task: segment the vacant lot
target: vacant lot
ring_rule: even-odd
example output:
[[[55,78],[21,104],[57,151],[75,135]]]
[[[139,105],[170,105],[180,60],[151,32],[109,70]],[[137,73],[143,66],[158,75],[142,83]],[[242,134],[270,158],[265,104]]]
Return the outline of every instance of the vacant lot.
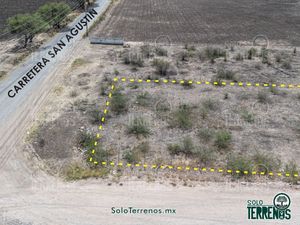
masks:
[[[299,85],[299,54],[295,48],[273,50],[248,46],[232,46],[228,48],[221,46],[159,46],[136,44],[127,49],[111,46],[90,46],[82,52],[82,57],[74,60],[72,72],[65,75],[65,83],[54,90],[56,96],[45,111],[46,121],[34,129],[30,139],[33,147],[39,156],[47,162],[54,162],[64,167],[70,163],[72,172],[67,174],[73,178],[79,178],[91,176],[106,176],[110,172],[106,170],[95,173],[89,170],[85,173],[83,168],[89,168],[91,156],[96,162],[108,161],[130,163],[142,163],[164,165],[208,167],[248,171],[257,170],[266,172],[275,171],[296,172],[299,162],[299,123],[300,97],[298,88],[263,87],[263,84],[288,84]],[[108,114],[104,113],[113,77],[143,79],[143,83],[119,81],[112,96]],[[164,84],[163,79],[185,80],[185,84]],[[188,80],[201,81],[203,84],[188,84]],[[98,130],[104,116],[104,130]],[[198,173],[194,173],[194,179],[204,179]],[[124,172],[130,176],[132,172],[128,167]],[[156,178],[156,174],[151,174],[151,178],[143,176],[151,180]],[[204,84],[207,82],[219,82],[215,85]],[[161,81],[145,83],[147,79]],[[246,87],[247,82],[252,83],[252,87]],[[239,82],[244,82],[243,87],[238,86]],[[253,87],[256,82],[262,87]],[[227,82],[226,87],[221,82]],[[97,153],[92,153],[93,148]]]
[[[300,45],[300,4],[299,0],[275,0],[271,1],[265,0],[173,0],[151,0],[147,1],[139,0],[120,0],[119,3],[112,12],[111,16],[107,18],[104,25],[104,29],[95,30],[94,35],[104,37],[122,37],[127,41],[148,41],[153,42],[159,35],[168,35],[173,42],[178,42],[189,43],[193,42],[208,43],[223,43],[227,41],[248,41],[253,39],[256,35],[261,34],[266,35],[271,41],[285,42],[289,42],[294,45]]]

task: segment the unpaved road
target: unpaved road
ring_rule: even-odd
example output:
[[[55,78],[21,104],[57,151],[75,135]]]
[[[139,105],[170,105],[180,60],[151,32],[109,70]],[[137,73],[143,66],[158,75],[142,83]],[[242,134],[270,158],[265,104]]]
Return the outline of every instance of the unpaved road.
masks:
[[[285,188],[275,187],[271,184],[258,186],[245,186],[237,184],[202,184],[198,187],[172,187],[159,184],[150,184],[136,181],[134,182],[125,182],[123,186],[114,185],[108,186],[99,181],[84,181],[79,183],[67,184],[62,184],[54,182],[46,184],[32,184],[30,188],[10,193],[6,193],[0,201],[3,213],[3,220],[9,221],[12,218],[18,218],[24,222],[33,222],[33,224],[58,225],[153,225],[219,225],[264,224],[285,224],[294,225],[299,224],[300,218],[299,206],[300,204],[300,195],[299,191],[286,190]],[[251,221],[247,220],[247,214],[246,201],[254,199],[258,200],[262,199],[267,204],[271,204],[273,198],[279,191],[286,191],[290,196],[292,200],[292,220],[288,221]],[[132,215],[112,214],[111,207],[122,207],[176,209],[176,214],[153,215]]]

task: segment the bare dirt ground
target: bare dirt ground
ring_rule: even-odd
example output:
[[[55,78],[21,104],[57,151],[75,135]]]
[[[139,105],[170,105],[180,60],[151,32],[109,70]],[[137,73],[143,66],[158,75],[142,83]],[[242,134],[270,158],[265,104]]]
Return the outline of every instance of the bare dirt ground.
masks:
[[[95,30],[93,34],[100,37],[121,37],[128,41],[145,41],[154,42],[156,38],[162,35],[168,35],[173,43],[200,43],[223,44],[230,41],[252,41],[256,35],[266,35],[270,41],[280,44],[288,44],[299,46],[300,34],[299,32],[300,16],[299,12],[300,4],[299,0],[289,0],[285,1],[251,0],[190,0],[183,1],[179,0],[152,0],[148,1],[134,0],[120,0],[118,4],[102,26]]]
[[[90,125],[90,117],[85,111],[96,105],[100,108],[105,102],[106,96],[98,96],[101,89],[102,79],[107,80],[118,69],[122,76],[135,77],[140,76],[139,72],[131,72],[132,68],[115,58],[115,52],[121,52],[125,49],[120,47],[102,46],[89,46],[87,39],[74,54],[68,65],[63,65],[65,71],[61,69],[57,74],[60,78],[57,83],[52,80],[52,88],[50,94],[44,90],[40,90],[48,100],[42,106],[36,106],[36,113],[31,110],[30,118],[24,118],[31,124],[34,117],[36,124],[42,124],[51,130],[39,130],[48,133],[49,138],[46,142],[60,140],[63,144],[58,148],[53,149],[48,155],[30,147],[31,134],[38,130],[31,128],[28,132],[25,152],[20,151],[20,147],[13,153],[13,157],[8,160],[1,170],[1,204],[2,220],[4,224],[25,223],[52,225],[60,224],[64,225],[75,224],[81,225],[100,224],[172,224],[248,224],[246,217],[246,200],[254,198],[270,202],[276,193],[284,191],[290,194],[293,201],[292,209],[293,217],[289,224],[296,224],[300,216],[297,211],[298,199],[297,185],[292,187],[288,184],[279,182],[274,183],[267,179],[265,184],[257,183],[210,183],[188,180],[187,185],[192,187],[185,187],[183,182],[179,180],[176,186],[162,175],[158,177],[154,174],[155,181],[149,178],[148,183],[140,182],[141,177],[139,171],[127,171],[124,177],[110,175],[107,180],[84,180],[72,183],[63,182],[42,172],[45,171],[59,174],[66,164],[75,158],[80,161],[81,155],[80,149],[74,147],[72,140],[77,131],[89,129],[92,133],[96,127]],[[151,215],[127,216],[111,215],[111,207],[115,206],[120,207],[134,206],[149,208],[176,208],[177,212],[176,216],[170,215],[159,216]],[[7,145],[15,147],[16,142],[21,143],[22,136],[11,136]],[[78,104],[82,100],[88,100],[88,107],[83,104]],[[144,70],[151,70],[153,75],[153,68],[145,66]],[[70,131],[73,135],[67,140]],[[146,79],[149,74],[145,72],[144,76]],[[224,211],[224,207],[229,208],[228,212]],[[27,105],[25,112],[31,108]],[[78,111],[78,106],[86,106],[81,108]],[[292,97],[289,91],[287,96]],[[24,130],[19,134],[25,134]],[[52,164],[52,168],[47,165]],[[178,50],[177,46],[174,51]],[[297,82],[296,78],[293,82]],[[273,220],[270,224],[274,224]]]

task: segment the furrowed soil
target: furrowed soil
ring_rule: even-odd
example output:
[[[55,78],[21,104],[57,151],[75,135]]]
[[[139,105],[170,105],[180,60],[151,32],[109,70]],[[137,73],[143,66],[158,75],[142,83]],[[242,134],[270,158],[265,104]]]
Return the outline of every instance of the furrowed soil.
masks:
[[[172,42],[191,43],[224,43],[230,41],[251,41],[257,35],[266,35],[270,41],[281,43],[288,43],[299,46],[300,44],[300,0],[288,0],[284,1],[278,0],[271,1],[265,0],[188,0],[183,1],[179,0],[151,0],[147,1],[135,0],[120,0],[103,25],[99,26],[93,33],[95,36],[112,38],[117,37],[123,38],[127,41],[145,41],[154,42],[161,35],[168,35]]]

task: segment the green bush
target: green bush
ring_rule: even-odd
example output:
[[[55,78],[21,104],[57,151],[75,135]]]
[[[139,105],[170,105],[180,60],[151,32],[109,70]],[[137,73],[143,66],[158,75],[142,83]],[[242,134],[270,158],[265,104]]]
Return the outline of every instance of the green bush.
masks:
[[[230,133],[228,131],[224,130],[219,130],[221,131],[217,131],[215,137],[215,146],[220,149],[224,149],[228,148],[231,142],[232,137]]]
[[[141,55],[137,53],[132,53],[126,52],[123,56],[123,60],[124,64],[140,67],[143,67],[144,65],[144,61]]]
[[[147,141],[140,143],[135,149],[136,151],[141,153],[145,155],[150,151],[150,146],[148,141]]]
[[[89,119],[92,124],[99,124],[97,123],[101,122],[101,118],[102,118],[100,114],[100,110],[94,105],[88,112]]]
[[[292,69],[291,63],[290,60],[285,60],[284,62],[283,60],[281,67],[288,70]]]
[[[215,111],[219,109],[219,107],[220,103],[217,101],[210,98],[206,99],[202,102],[202,104],[203,108],[207,109],[207,111]]]
[[[149,127],[149,125],[146,121],[146,120],[141,117],[135,117],[129,124],[127,128],[127,133],[129,134],[133,134],[137,136],[137,137],[144,136],[142,137],[147,137],[151,135],[151,131]]]
[[[155,51],[158,56],[168,56],[168,51],[165,49],[160,47],[156,47]]]
[[[195,147],[193,141],[191,137],[188,136],[186,137],[182,140],[182,152],[186,154],[186,155],[190,155],[193,154]]]
[[[252,57],[255,57],[257,53],[257,49],[256,48],[252,48],[248,50],[247,55],[249,57],[246,57],[250,60],[254,58]]]
[[[90,147],[85,153],[86,159],[88,163],[92,157],[93,161],[97,161],[99,164],[104,161],[109,161],[110,153],[108,151],[104,150],[102,146],[98,144],[97,146]],[[95,150],[94,153],[91,151]]]
[[[91,133],[85,132],[80,132],[77,141],[78,139],[78,143],[79,147],[89,149],[93,147],[94,145],[94,140],[95,142],[93,135]]]
[[[299,171],[299,169],[297,165],[294,161],[289,161],[291,162],[286,163],[284,167],[284,173],[287,174],[287,173],[290,174],[290,177],[288,177],[287,176],[286,181],[293,184],[297,184],[298,182],[298,178],[293,175],[298,174],[296,175],[300,176]]]
[[[193,153],[195,158],[196,158],[198,162],[205,165],[209,165],[213,163],[215,160],[216,159],[214,150],[204,147],[196,147]]]
[[[238,61],[243,61],[244,60],[244,56],[240,53],[239,53],[235,56],[235,60]]]
[[[127,97],[126,97],[121,93],[117,91],[112,95],[112,96],[110,108],[111,108],[112,112],[116,113],[118,115],[124,113],[128,111],[128,101]]]
[[[237,79],[235,77],[235,73],[232,71],[231,70],[219,69],[217,72],[217,79],[233,80]]]
[[[191,118],[192,114],[192,110],[190,106],[183,104],[184,105],[180,105],[178,109],[173,113],[173,117],[171,121],[171,125],[174,127],[178,127],[182,129],[188,129],[192,127],[193,123]]]
[[[154,59],[153,62],[153,66],[155,66],[157,74],[158,74],[162,76],[166,76],[170,66],[170,63],[167,61],[160,59]]]
[[[150,58],[152,54],[152,50],[151,46],[147,44],[148,45],[145,45],[141,46],[141,51],[144,57],[149,58]]]
[[[201,141],[206,142],[208,142],[212,140],[215,134],[215,130],[208,128],[203,128],[198,131],[198,135]]]
[[[140,160],[138,153],[131,150],[126,151],[123,155],[123,159],[125,159],[128,163],[135,164],[141,161]]]
[[[255,119],[254,114],[249,112],[250,111],[244,110],[241,112],[241,116],[244,120],[245,121],[249,123],[254,123]]]
[[[252,160],[247,156],[243,155],[236,155],[230,154],[227,158],[227,169],[228,169],[232,170],[232,174],[236,177],[242,177],[244,174],[245,176],[244,171],[246,171],[249,173],[251,173],[252,172],[253,164]],[[240,171],[240,173],[236,173],[236,171]]]
[[[151,102],[152,99],[150,94],[147,92],[145,92],[140,94],[136,97],[136,101],[138,105],[143,106],[145,107],[150,106]]]
[[[194,153],[195,147],[193,141],[191,137],[187,136],[188,137],[184,137],[181,141],[181,143],[173,144],[168,145],[168,150],[171,155],[177,155],[181,153],[186,154],[184,155],[190,156]]]
[[[252,156],[252,159],[255,165],[259,171],[266,172],[273,172],[279,170],[281,166],[281,161],[277,158],[274,156],[267,153],[257,152]]]
[[[219,48],[209,47],[208,46],[205,50],[205,54],[206,58],[210,59],[208,60],[213,60],[217,58],[224,57],[226,56],[226,51]]]
[[[189,59],[189,52],[185,51],[181,51],[183,52],[180,52],[179,56],[179,60],[182,61],[188,61]]]
[[[260,56],[262,59],[262,63],[265,64],[270,64],[269,57],[269,52],[266,48],[262,48],[261,51]]]
[[[260,91],[257,96],[258,100],[258,102],[263,103],[265,104],[269,102],[269,98],[267,92],[263,91]]]
[[[173,155],[177,155],[181,153],[182,151],[181,146],[178,144],[169,144],[167,148],[170,154]]]

